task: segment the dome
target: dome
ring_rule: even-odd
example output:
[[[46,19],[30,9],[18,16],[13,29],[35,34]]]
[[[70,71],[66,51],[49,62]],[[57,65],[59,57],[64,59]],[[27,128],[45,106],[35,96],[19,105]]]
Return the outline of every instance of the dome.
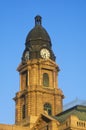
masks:
[[[46,30],[42,27],[41,22],[41,16],[36,16],[35,19],[35,26],[28,34],[26,38],[26,42],[30,41],[33,40],[31,41],[35,40],[42,39],[42,40],[50,42],[51,40]]]
[[[28,60],[35,59],[43,58],[41,55],[41,50],[43,49],[48,51],[50,56],[49,58],[54,61],[55,61],[55,56],[52,49],[52,45],[51,40],[49,36],[49,35],[44,27],[42,27],[41,15],[40,17],[39,15],[35,17],[35,25],[32,29],[28,34],[26,38],[25,45],[25,49],[23,53],[22,60],[22,62],[24,62]]]

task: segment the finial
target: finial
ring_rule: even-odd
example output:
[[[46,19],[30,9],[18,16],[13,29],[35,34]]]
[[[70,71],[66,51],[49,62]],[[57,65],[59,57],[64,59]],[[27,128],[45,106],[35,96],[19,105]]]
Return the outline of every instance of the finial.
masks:
[[[35,17],[35,25],[41,25],[41,21],[42,17],[38,15]]]

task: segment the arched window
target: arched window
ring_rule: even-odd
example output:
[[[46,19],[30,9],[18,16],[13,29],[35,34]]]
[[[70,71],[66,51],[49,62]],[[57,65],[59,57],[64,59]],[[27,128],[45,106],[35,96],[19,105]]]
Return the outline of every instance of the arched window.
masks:
[[[49,85],[49,77],[47,73],[44,73],[43,76],[43,86],[48,87]]]
[[[44,111],[46,111],[50,116],[52,113],[52,109],[51,104],[47,103],[45,103],[44,106]]]
[[[22,78],[21,81],[23,91],[25,89],[27,89],[28,85],[28,71],[24,71],[23,73],[22,71],[21,78]]]
[[[23,120],[26,116],[26,108],[25,103],[22,107],[22,118]]]

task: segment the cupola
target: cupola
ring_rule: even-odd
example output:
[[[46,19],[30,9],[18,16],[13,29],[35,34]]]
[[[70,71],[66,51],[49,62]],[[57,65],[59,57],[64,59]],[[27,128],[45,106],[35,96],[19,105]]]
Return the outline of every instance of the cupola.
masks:
[[[40,50],[43,48],[49,50],[50,54],[50,59],[54,60],[55,62],[55,57],[53,52],[52,50],[52,46],[50,37],[46,30],[42,25],[42,17],[38,15],[35,17],[35,25],[28,34],[26,38],[25,45],[25,49],[22,57],[22,61],[26,62],[24,61],[28,60],[33,59],[43,58],[40,56]]]

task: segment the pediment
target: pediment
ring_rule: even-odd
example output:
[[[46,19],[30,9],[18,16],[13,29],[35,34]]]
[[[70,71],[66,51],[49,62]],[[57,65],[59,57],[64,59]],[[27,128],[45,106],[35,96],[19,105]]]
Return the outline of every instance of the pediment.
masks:
[[[48,69],[48,66],[54,69],[56,68],[58,71],[60,70],[58,65],[56,64],[57,63],[49,59],[45,59],[47,60],[41,60],[41,62],[40,62],[44,68],[45,67],[47,66]]]
[[[47,127],[51,127],[52,121],[56,121],[56,120],[48,115],[42,114],[41,114],[35,124],[31,130],[37,129],[38,130],[45,130],[49,128]]]

